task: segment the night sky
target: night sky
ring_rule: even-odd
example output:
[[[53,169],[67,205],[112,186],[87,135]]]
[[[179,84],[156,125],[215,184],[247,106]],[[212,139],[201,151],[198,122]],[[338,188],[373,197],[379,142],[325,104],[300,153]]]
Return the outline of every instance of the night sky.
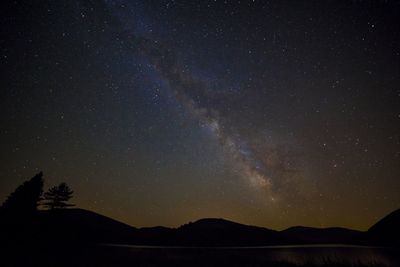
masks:
[[[74,204],[135,226],[176,226],[205,217],[217,217],[277,229],[298,225],[325,227],[341,226],[364,230],[389,212],[400,206],[400,1],[224,1],[93,1],[4,1],[1,10],[0,64],[1,69],[0,114],[0,203],[22,182],[42,170],[48,187],[65,181],[75,190]]]

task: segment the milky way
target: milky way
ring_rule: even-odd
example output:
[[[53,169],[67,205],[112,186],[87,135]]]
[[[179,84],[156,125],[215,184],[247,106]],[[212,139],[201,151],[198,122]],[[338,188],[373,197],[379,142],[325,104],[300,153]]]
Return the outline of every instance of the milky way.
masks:
[[[119,17],[124,33],[124,37],[130,49],[141,51],[166,82],[176,98],[192,115],[203,126],[209,128],[218,139],[225,153],[234,160],[236,170],[250,185],[264,193],[269,201],[274,202],[278,199],[277,193],[274,189],[274,178],[268,174],[274,166],[267,166],[266,162],[259,157],[267,158],[270,151],[266,150],[255,152],[246,139],[239,134],[232,123],[228,124],[226,119],[219,114],[218,107],[207,105],[207,99],[203,102],[196,101],[200,96],[204,96],[206,92],[213,91],[206,84],[199,79],[197,79],[190,73],[183,71],[173,50],[164,46],[159,42],[136,35],[130,28],[124,25]],[[289,181],[293,183],[296,181]]]

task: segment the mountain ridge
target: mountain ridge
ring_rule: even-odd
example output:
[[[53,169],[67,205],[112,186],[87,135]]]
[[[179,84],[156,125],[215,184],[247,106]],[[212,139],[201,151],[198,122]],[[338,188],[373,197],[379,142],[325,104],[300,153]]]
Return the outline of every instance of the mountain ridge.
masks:
[[[330,243],[351,244],[357,244],[398,246],[397,238],[399,234],[396,227],[400,221],[400,210],[394,211],[375,224],[367,231],[361,231],[339,227],[320,228],[301,226],[295,226],[279,231],[263,227],[243,224],[221,218],[204,218],[173,228],[158,226],[137,228],[94,212],[82,209],[67,209],[51,211],[39,211],[29,220],[11,221],[3,216],[1,220],[1,235],[24,240],[27,236],[37,238],[43,241],[50,240],[55,236],[62,236],[65,240],[98,243],[119,243],[137,245],[188,246],[255,246],[309,244],[326,244]]]
[[[396,209],[382,218],[369,228],[367,232],[367,242],[370,242],[385,246],[400,246],[400,209]]]

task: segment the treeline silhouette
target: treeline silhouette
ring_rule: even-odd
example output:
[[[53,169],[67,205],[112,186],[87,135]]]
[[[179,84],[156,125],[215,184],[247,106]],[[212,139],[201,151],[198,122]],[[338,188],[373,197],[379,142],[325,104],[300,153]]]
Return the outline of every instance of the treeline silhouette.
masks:
[[[52,210],[57,209],[62,209],[76,205],[68,203],[73,196],[73,190],[64,182],[50,188],[43,194],[44,179],[43,178],[43,172],[40,172],[33,177],[16,188],[15,191],[10,194],[0,208],[0,212],[9,215],[28,215],[37,211],[39,206],[43,206],[44,208]]]
[[[75,205],[68,202],[73,196],[73,190],[64,182],[51,187],[46,191],[43,189],[45,182],[43,178],[43,172],[39,172],[30,179],[24,182],[15,189],[6,199],[0,207],[0,245],[2,257],[0,257],[0,266],[73,266],[74,264],[63,265],[69,260],[65,258],[62,263],[60,260],[65,252],[70,250],[79,239],[81,233],[77,233],[74,227],[75,223],[67,220],[68,218],[60,216],[70,209],[66,209]]]

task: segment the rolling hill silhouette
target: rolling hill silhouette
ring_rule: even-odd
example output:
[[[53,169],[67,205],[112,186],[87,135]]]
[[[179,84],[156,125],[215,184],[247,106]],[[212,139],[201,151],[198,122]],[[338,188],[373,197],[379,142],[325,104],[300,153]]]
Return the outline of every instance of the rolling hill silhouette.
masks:
[[[39,211],[29,216],[19,216],[15,218],[11,218],[2,216],[0,221],[2,238],[10,240],[16,243],[21,242],[31,242],[43,243],[52,242],[55,240],[61,240],[66,243],[77,242],[121,242],[125,243],[133,239],[137,229],[115,220],[88,210],[78,209],[60,209],[62,210],[43,211]]]
[[[26,240],[34,242],[49,243],[59,240],[69,243],[113,243],[137,245],[178,246],[255,246],[278,245],[307,244],[326,244],[331,243],[399,246],[399,234],[400,210],[395,211],[385,217],[365,232],[336,227],[330,228],[317,228],[298,226],[281,231],[277,231],[261,227],[246,225],[222,219],[208,218],[185,224],[177,228],[155,227],[136,228],[93,212],[81,209],[66,209],[50,211],[39,211],[28,219],[19,219],[0,218],[2,239],[18,243]]]
[[[190,245],[209,246],[232,246],[230,245],[241,246],[251,245],[253,246],[260,245],[283,244],[288,241],[285,237],[281,236],[278,231],[276,231],[265,228],[253,226],[245,225],[223,219],[207,218],[205,219],[201,219],[197,221],[183,225],[176,230],[178,235],[184,244]]]
[[[296,227],[291,227],[285,230],[281,231],[289,240],[298,242],[300,244],[310,244],[333,243],[340,243],[344,244],[353,243],[361,237],[363,232],[355,230],[338,227],[321,228],[317,228],[300,226],[294,226]]]
[[[399,209],[392,212],[380,220],[369,229],[367,232],[368,243],[372,243],[387,246],[395,246],[400,247],[400,209]]]

